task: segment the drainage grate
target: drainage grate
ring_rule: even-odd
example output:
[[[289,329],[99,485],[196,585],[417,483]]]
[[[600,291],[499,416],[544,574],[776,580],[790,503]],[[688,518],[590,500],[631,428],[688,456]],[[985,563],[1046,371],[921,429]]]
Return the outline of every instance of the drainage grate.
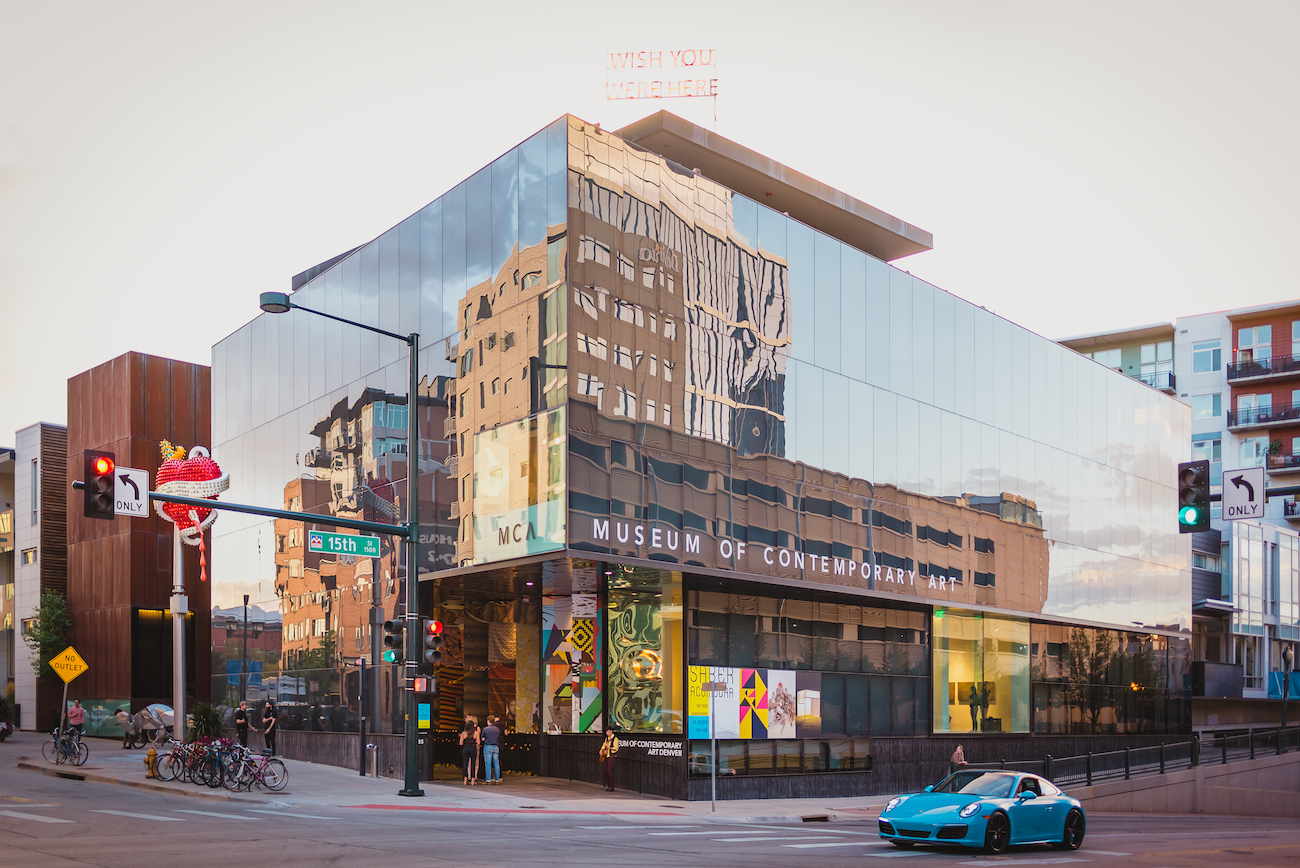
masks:
[[[666,805],[658,805],[661,807],[673,809],[684,809],[686,806],[670,805],[664,804]]]
[[[523,805],[518,807],[522,809],[542,809],[546,806],[530,805]]]
[[[803,822],[829,822],[829,815],[810,815],[801,817]]]

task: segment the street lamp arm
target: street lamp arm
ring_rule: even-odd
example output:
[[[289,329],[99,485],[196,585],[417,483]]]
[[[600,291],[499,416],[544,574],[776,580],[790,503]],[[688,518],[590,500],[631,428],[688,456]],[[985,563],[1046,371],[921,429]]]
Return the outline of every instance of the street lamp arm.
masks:
[[[318,315],[344,324],[353,326],[399,340],[409,344],[410,336],[402,335],[379,328],[350,320],[313,309],[304,307],[290,302],[289,307]]]

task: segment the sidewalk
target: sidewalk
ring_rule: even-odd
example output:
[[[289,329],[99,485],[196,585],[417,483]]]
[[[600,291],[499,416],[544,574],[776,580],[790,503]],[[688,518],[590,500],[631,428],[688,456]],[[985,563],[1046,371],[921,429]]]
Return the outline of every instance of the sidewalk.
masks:
[[[634,823],[653,822],[784,822],[867,819],[876,817],[889,796],[869,796],[848,798],[718,801],[716,814],[708,802],[673,801],[662,797],[623,792],[607,793],[598,785],[552,778],[506,775],[499,785],[464,786],[460,781],[421,782],[425,797],[399,797],[402,779],[360,777],[357,771],[287,759],[288,785],[280,792],[237,793],[185,783],[165,782],[145,778],[144,749],[124,750],[118,741],[89,738],[90,756],[85,766],[49,765],[41,756],[41,745],[49,738],[47,734],[20,731],[0,745],[0,761],[27,771],[140,788],[190,797],[285,807],[323,807],[510,815],[527,814],[599,815]]]

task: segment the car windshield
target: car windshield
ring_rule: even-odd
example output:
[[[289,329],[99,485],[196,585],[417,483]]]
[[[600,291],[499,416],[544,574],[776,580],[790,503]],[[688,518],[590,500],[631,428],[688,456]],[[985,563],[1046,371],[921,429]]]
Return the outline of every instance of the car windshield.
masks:
[[[983,773],[975,771],[965,771],[955,773],[934,787],[933,792],[946,793],[954,793],[1005,798],[1009,796],[1014,782],[1014,776],[1000,773]]]

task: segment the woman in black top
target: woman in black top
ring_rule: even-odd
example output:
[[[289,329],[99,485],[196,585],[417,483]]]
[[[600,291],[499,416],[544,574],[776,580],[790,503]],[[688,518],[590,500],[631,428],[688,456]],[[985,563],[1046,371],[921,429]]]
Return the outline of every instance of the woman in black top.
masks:
[[[462,749],[462,761],[465,785],[470,785],[476,774],[476,764],[479,741],[479,733],[477,725],[471,716],[467,714],[460,735],[460,742]]]
[[[268,699],[264,706],[262,716],[264,740],[266,747],[270,749],[272,755],[276,755],[276,734],[278,730],[278,721],[273,701]]]

